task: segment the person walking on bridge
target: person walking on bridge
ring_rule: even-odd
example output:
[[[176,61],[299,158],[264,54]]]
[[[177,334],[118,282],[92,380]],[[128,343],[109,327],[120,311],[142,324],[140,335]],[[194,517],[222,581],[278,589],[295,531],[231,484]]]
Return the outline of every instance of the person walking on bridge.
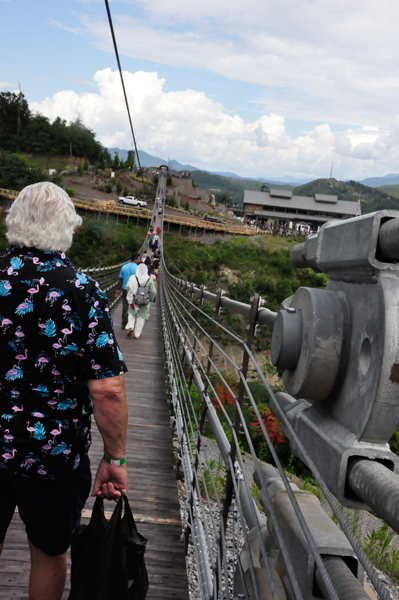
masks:
[[[146,320],[148,320],[150,316],[150,307],[149,303],[141,306],[134,304],[134,296],[137,292],[140,286],[147,288],[150,302],[155,302],[157,293],[153,279],[148,275],[148,266],[142,262],[138,267],[135,275],[131,276],[127,284],[128,318],[126,329],[128,329],[127,337],[131,337],[134,332],[134,338],[139,339],[143,329]]]
[[[61,600],[66,578],[66,552],[92,486],[89,457],[91,416],[93,412],[104,443],[104,458],[100,461],[91,495],[114,500],[127,490],[128,481],[125,460],[127,409],[123,374],[126,368],[116,342],[107,299],[97,282],[75,270],[65,253],[71,245],[74,231],[82,222],[66,192],[49,181],[24,187],[11,207],[6,219],[7,237],[11,245],[0,259],[2,278],[0,289],[0,307],[2,334],[0,349],[0,423],[2,442],[0,453],[0,552],[16,506],[27,531],[31,560],[29,600]]]
[[[126,287],[128,281],[131,276],[135,274],[138,266],[141,262],[141,258],[139,253],[134,253],[131,257],[130,262],[123,265],[120,272],[119,279],[117,287],[116,296],[118,299],[122,295],[122,312],[121,329],[125,329],[127,324],[128,316],[127,317],[128,305],[126,295],[127,294]]]

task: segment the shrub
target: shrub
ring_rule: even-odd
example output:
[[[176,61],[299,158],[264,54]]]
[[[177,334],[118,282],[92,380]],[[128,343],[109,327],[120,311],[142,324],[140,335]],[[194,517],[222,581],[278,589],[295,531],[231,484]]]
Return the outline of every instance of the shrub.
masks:
[[[116,190],[117,188],[117,193],[120,194],[121,194],[122,190],[122,185],[120,179],[118,179],[117,187]]]
[[[126,185],[123,192],[123,196],[125,197],[129,195],[129,192],[127,187]]]
[[[112,184],[110,183],[108,183],[106,187],[106,192],[108,193],[112,193]]]
[[[89,162],[86,160],[85,159],[83,167],[84,171],[88,171],[89,167]]]
[[[184,205],[184,209],[187,211],[191,210],[190,209],[190,205],[188,201],[186,201],[186,203]]]
[[[75,188],[65,187],[65,190],[67,194],[71,197],[73,197],[75,193]]]
[[[78,165],[78,175],[82,176],[84,172],[84,168],[82,164],[80,162]]]

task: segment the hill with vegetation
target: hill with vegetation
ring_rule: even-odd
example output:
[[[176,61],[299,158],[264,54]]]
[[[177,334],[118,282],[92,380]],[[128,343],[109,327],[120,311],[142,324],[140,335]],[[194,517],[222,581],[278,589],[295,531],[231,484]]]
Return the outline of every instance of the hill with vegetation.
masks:
[[[111,157],[107,149],[99,142],[95,138],[94,132],[88,128],[78,119],[68,124],[58,116],[51,124],[49,119],[39,113],[32,113],[27,101],[22,93],[18,94],[3,91],[0,95],[0,148],[7,152],[30,154],[70,155],[71,149],[74,156],[85,158],[92,162],[111,162]]]
[[[398,198],[399,200],[399,185],[397,184],[389,184],[391,185],[387,185],[381,186],[380,185],[379,190],[386,193],[389,197]]]
[[[293,193],[297,195],[308,196],[312,196],[316,193],[333,195],[337,196],[339,200],[344,200],[357,202],[359,195],[361,199],[361,208],[362,214],[364,214],[384,209],[399,209],[399,203],[398,198],[381,190],[381,188],[372,188],[355,181],[342,182],[333,178],[331,179],[318,179],[303,185],[294,188]]]
[[[275,189],[283,189],[292,190],[294,186],[286,185],[269,184],[262,182],[256,181],[252,179],[238,179],[210,173],[203,171],[197,170],[192,173],[193,182],[200,188],[209,191],[215,195],[217,202],[226,203],[229,199],[232,204],[243,206],[244,190],[261,190],[262,186]]]

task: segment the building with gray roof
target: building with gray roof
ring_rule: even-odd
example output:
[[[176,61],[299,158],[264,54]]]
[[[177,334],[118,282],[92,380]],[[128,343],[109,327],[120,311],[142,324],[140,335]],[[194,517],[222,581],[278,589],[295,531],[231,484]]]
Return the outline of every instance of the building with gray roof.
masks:
[[[292,191],[286,190],[271,190],[267,192],[263,192],[244,190],[244,220],[253,219],[260,221],[266,221],[270,225],[278,228],[285,223],[291,222],[295,225],[301,222],[312,224],[314,229],[331,220],[350,218],[356,216],[357,203],[353,201],[339,200],[336,195],[316,194],[312,196],[301,196],[293,195]]]

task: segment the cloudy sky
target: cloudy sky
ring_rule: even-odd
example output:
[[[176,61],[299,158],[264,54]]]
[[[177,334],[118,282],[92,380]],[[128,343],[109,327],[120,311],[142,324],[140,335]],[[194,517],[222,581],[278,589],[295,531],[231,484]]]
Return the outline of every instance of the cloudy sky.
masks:
[[[399,172],[399,3],[391,0],[213,0],[109,0],[139,149],[164,158],[168,157],[212,171],[229,171],[252,177],[328,177],[333,163],[333,175],[339,179],[356,179]],[[32,108],[54,119],[57,115],[71,121],[79,116],[105,146],[130,149],[132,141],[103,0],[39,0],[0,0],[0,92],[22,89]]]

